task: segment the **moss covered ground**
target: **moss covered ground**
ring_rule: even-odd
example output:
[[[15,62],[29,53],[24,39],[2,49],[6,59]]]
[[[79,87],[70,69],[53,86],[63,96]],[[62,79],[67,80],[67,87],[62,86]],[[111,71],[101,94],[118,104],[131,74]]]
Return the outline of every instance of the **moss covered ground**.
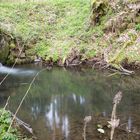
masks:
[[[139,7],[134,10],[134,6],[138,5],[136,1],[130,1],[124,4],[116,3],[110,5],[103,1],[96,1],[96,0],[91,3],[90,0],[48,0],[50,1],[36,2],[29,2],[29,1],[21,3],[3,2],[0,3],[0,28],[10,34],[14,37],[18,37],[24,42],[25,52],[25,56],[33,60],[36,58],[35,56],[41,57],[44,61],[50,61],[57,63],[61,65],[66,64],[77,63],[82,62],[88,60],[104,60],[109,63],[113,63],[118,64],[125,62],[130,63],[140,63],[140,22]],[[14,59],[11,51],[12,56],[8,57],[13,63]],[[10,45],[11,49],[15,50],[14,49],[15,45]],[[121,8],[124,7],[128,7],[129,4],[131,8]]]

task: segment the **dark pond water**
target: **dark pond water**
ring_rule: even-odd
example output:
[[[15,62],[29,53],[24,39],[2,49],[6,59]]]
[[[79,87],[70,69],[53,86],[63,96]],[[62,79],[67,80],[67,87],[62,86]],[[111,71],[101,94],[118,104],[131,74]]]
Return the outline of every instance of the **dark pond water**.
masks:
[[[82,140],[83,126],[83,120],[85,116],[91,115],[93,116],[93,120],[88,129],[87,140],[99,140],[103,137],[104,138],[103,134],[99,134],[97,131],[97,124],[102,124],[106,122],[110,118],[112,107],[112,100],[115,94],[120,90],[123,92],[123,97],[121,103],[117,109],[120,120],[120,127],[119,131],[123,130],[123,133],[117,131],[116,139],[121,140],[136,139],[140,139],[139,135],[140,129],[140,75],[138,74],[132,77],[124,76],[115,76],[111,77],[107,76],[111,73],[81,68],[68,70],[61,68],[55,68],[49,71],[47,70],[39,74],[19,112],[18,117],[31,125],[35,132],[35,134],[39,140]],[[0,88],[0,106],[3,107],[9,95],[11,96],[10,102],[8,108],[13,112],[15,111],[21,99],[26,91],[28,87],[30,82],[37,71],[38,71],[42,68],[38,66],[27,65],[27,66],[18,67],[14,70],[10,71],[10,75]],[[0,80],[6,73],[6,69],[4,70],[0,69]],[[117,138],[119,133],[121,138]],[[126,133],[128,129],[130,133]]]

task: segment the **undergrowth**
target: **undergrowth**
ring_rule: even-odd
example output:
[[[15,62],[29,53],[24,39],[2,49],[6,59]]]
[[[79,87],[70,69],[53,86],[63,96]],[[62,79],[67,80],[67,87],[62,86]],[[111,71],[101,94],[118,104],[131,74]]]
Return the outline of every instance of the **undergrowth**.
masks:
[[[21,134],[20,133],[17,128],[18,127],[15,123],[11,128],[9,132],[8,130],[9,126],[12,120],[12,117],[10,112],[4,109],[0,109],[0,140],[30,140],[26,138],[22,138]]]
[[[9,126],[12,119],[12,117],[9,112],[4,110],[5,109],[1,109],[0,112],[0,139],[3,140],[18,140],[18,136],[16,135],[17,131],[17,130],[13,128],[9,131],[11,132],[7,132]]]

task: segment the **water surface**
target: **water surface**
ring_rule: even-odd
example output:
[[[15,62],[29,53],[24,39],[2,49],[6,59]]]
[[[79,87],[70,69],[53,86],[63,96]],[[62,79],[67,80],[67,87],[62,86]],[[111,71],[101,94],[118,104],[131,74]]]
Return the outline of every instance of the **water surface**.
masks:
[[[90,115],[95,116],[93,117],[99,116],[103,119],[107,119],[110,118],[112,107],[112,100],[115,94],[120,90],[123,92],[123,97],[121,102],[118,108],[118,116],[120,117],[122,126],[127,130],[132,131],[139,133],[140,127],[140,85],[140,74],[131,77],[125,76],[117,76],[109,77],[109,72],[104,71],[98,71],[90,69],[83,69],[85,68],[67,70],[62,68],[55,68],[49,71],[47,70],[39,74],[19,112],[18,117],[31,125],[35,132],[35,134],[39,140],[82,140],[83,122],[84,117]],[[8,96],[12,96],[11,97],[9,105],[9,109],[13,112],[15,111],[28,87],[30,82],[37,71],[39,71],[43,67],[28,65],[24,66],[15,68],[8,78],[3,84],[0,88],[0,103],[1,107],[4,106]],[[88,140],[93,139],[91,135],[95,133],[96,130],[92,130],[92,127],[89,131],[89,136]],[[0,80],[7,73],[0,72]],[[98,118],[93,118],[94,121]],[[96,140],[100,138],[94,138]]]

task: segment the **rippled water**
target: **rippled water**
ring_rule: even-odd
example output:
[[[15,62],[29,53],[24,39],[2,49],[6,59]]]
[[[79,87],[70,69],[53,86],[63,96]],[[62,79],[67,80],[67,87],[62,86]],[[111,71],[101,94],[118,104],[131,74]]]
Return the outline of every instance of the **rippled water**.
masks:
[[[85,116],[92,115],[93,117],[93,121],[91,126],[89,126],[88,133],[88,140],[92,140],[93,138],[96,140],[100,139],[100,137],[95,137],[95,133],[99,134],[96,130],[97,121],[100,123],[104,123],[110,116],[112,108],[112,100],[115,94],[120,90],[123,92],[123,97],[121,102],[118,108],[118,115],[121,120],[121,124],[123,129],[132,131],[139,134],[140,128],[140,122],[139,124],[140,116],[140,76],[139,74],[135,76],[131,77],[117,76],[110,77],[108,72],[97,71],[90,69],[83,69],[85,68],[68,70],[61,68],[55,68],[52,70],[43,72],[38,76],[21,108],[21,109],[18,115],[22,120],[28,123],[34,128],[35,134],[39,140],[82,140],[83,126],[83,120]],[[4,106],[7,98],[10,94],[11,98],[9,105],[9,109],[14,112],[27,89],[29,84],[36,72],[40,70],[41,67],[29,65],[16,68],[14,73],[13,71],[10,76],[3,84],[0,88],[0,105]],[[0,69],[0,80],[4,75]]]

